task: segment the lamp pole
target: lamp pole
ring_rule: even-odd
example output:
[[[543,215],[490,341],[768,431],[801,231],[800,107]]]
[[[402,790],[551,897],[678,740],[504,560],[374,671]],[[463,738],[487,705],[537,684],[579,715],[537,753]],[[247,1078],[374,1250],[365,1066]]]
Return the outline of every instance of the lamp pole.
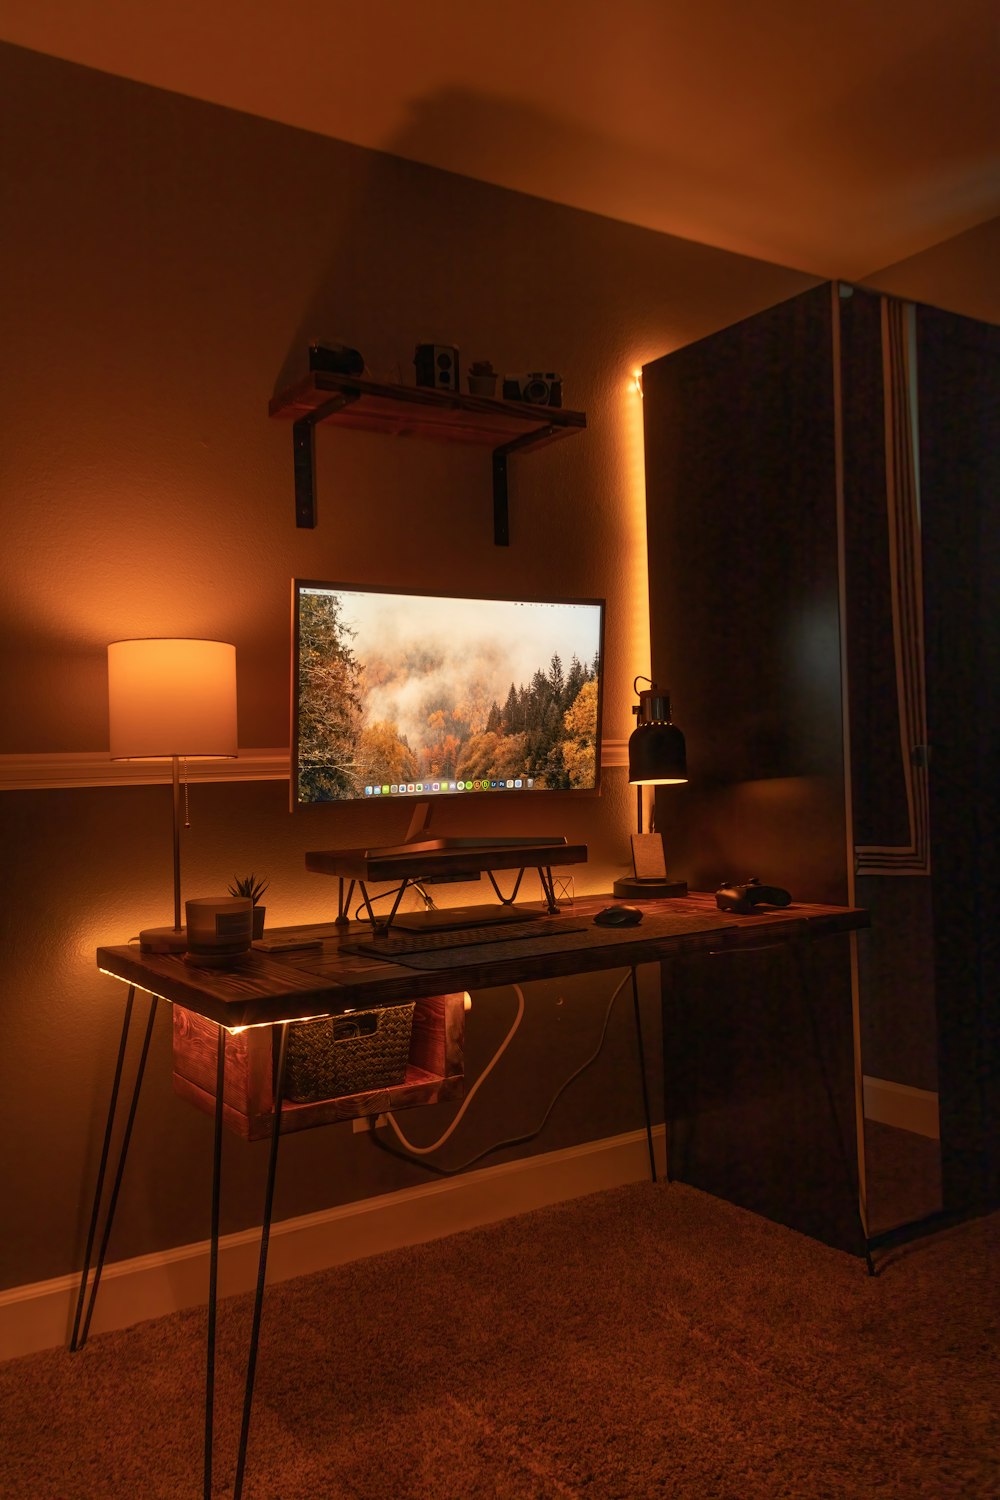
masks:
[[[174,931],[179,933],[182,929],[181,916],[180,842],[181,814],[181,796],[179,770],[179,755],[173,754],[171,758],[172,764],[173,826],[173,885]]]

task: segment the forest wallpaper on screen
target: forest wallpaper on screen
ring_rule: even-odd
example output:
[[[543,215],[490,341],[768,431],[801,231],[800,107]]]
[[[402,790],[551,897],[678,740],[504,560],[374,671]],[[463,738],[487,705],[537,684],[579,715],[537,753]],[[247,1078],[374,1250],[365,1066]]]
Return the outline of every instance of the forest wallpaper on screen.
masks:
[[[599,655],[597,644],[585,662],[572,650],[566,663],[556,649],[498,691],[500,671],[531,656],[505,649],[504,632],[492,632],[482,620],[478,634],[466,620],[453,632],[420,627],[421,604],[428,622],[435,603],[400,596],[399,618],[393,618],[386,637],[368,629],[363,648],[358,645],[359,630],[336,592],[302,590],[298,600],[297,795],[300,802],[355,799],[374,786],[405,790],[412,783],[505,781],[517,779],[535,789],[594,789],[598,769]]]

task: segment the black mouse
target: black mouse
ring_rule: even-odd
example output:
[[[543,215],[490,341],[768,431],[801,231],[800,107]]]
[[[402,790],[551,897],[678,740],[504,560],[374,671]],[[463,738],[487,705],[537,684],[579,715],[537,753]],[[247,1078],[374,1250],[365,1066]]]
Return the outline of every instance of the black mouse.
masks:
[[[643,921],[643,913],[639,908],[629,905],[612,905],[601,910],[594,917],[595,924],[615,927],[634,926]]]

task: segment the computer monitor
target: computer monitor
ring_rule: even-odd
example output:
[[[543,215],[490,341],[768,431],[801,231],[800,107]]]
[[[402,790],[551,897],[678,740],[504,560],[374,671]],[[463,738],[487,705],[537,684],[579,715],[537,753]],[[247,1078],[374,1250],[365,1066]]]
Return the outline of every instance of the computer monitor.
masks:
[[[295,579],[292,603],[292,804],[429,801],[439,798],[495,799],[553,793],[573,798],[599,792],[604,600],[478,598]]]

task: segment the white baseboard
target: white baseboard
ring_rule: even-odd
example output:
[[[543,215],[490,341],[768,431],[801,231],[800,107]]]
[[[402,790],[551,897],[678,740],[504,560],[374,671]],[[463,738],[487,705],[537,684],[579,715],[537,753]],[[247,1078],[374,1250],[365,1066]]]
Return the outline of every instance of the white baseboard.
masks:
[[[641,1130],[483,1169],[272,1224],[267,1281],[277,1282],[392,1249],[423,1242],[647,1177],[649,1169],[645,1131]],[[206,1302],[210,1243],[206,1241],[104,1266],[90,1332],[105,1332]],[[0,1292],[0,1358],[12,1358],[68,1343],[78,1291],[79,1277],[66,1276]],[[220,1239],[219,1276],[220,1296],[250,1291],[256,1285],[259,1230],[252,1228]],[[653,1129],[658,1176],[665,1168],[665,1128],[661,1125]]]
[[[939,1139],[938,1097],[937,1093],[883,1079],[863,1076],[864,1115],[866,1119],[896,1127],[933,1139]]]

